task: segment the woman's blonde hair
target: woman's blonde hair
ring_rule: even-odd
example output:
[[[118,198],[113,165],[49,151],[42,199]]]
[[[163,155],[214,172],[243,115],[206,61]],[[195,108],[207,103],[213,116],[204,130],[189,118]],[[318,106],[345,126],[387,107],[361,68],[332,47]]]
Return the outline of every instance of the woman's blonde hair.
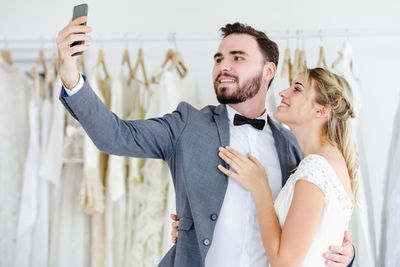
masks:
[[[354,118],[353,100],[351,88],[347,81],[342,77],[322,68],[316,68],[312,69],[306,69],[304,72],[308,86],[314,85],[317,92],[316,101],[318,104],[331,107],[331,114],[329,114],[327,125],[324,130],[324,134],[326,141],[340,149],[344,157],[351,181],[353,201],[356,202],[358,194],[358,182],[359,160],[354,140],[352,135],[350,118]]]

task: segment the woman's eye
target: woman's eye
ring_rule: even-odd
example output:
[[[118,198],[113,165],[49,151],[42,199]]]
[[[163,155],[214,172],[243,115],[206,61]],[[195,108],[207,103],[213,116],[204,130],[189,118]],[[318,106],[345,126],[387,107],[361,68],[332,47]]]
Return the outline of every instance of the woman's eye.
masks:
[[[240,57],[238,56],[234,58],[236,62],[237,61],[242,61],[243,59],[243,57]]]
[[[301,90],[299,88],[295,87],[294,90],[296,92],[301,92]]]
[[[222,59],[221,58],[217,58],[216,60],[215,58],[215,63],[221,63],[222,61]]]

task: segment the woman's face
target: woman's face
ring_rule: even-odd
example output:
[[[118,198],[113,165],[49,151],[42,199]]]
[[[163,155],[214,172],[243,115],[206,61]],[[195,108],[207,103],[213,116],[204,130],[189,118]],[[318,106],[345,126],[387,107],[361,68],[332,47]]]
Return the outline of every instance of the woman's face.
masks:
[[[274,114],[274,118],[280,122],[285,124],[292,128],[294,126],[307,125],[314,118],[317,113],[319,105],[315,102],[317,92],[314,88],[314,82],[311,83],[311,88],[306,88],[306,82],[304,74],[300,75],[293,81],[291,86],[285,90],[281,91],[279,95],[282,97],[281,103]]]

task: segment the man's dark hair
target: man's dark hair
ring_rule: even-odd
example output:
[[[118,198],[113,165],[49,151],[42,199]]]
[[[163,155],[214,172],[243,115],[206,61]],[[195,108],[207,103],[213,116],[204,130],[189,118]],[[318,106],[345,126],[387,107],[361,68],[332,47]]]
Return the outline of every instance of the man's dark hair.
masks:
[[[231,34],[247,34],[255,37],[261,51],[264,57],[265,62],[273,62],[278,67],[279,55],[279,50],[277,44],[268,38],[264,32],[256,30],[250,26],[237,22],[236,22],[232,24],[227,24],[220,29],[223,38],[224,38]]]

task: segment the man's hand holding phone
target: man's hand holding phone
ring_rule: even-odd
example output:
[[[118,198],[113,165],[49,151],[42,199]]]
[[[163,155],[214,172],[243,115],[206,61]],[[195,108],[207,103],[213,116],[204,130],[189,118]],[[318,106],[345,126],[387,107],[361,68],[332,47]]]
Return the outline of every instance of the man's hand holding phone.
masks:
[[[85,25],[80,25],[87,21],[87,16],[83,16],[70,21],[68,25],[59,32],[56,40],[58,49],[59,67],[59,71],[61,80],[66,88],[67,89],[71,89],[75,87],[79,81],[80,75],[76,65],[77,57],[72,55],[76,53],[85,51],[89,49],[89,45],[84,43],[73,46],[70,45],[76,42],[81,41],[90,42],[92,38],[86,34],[92,31],[92,28]]]

